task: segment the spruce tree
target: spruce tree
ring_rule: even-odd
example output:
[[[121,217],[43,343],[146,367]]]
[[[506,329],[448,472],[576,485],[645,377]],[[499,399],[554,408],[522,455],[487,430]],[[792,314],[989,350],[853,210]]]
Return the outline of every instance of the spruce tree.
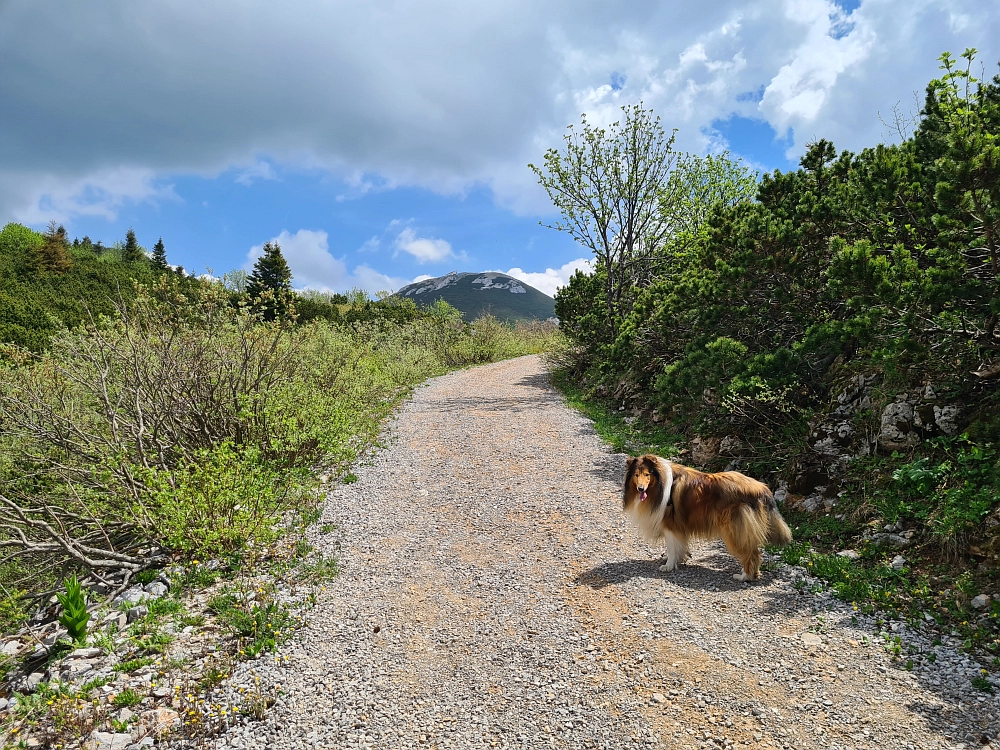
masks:
[[[57,274],[61,274],[67,271],[73,263],[68,251],[68,242],[65,229],[52,220],[43,236],[43,243],[38,249],[38,263],[41,270]]]
[[[153,247],[152,260],[152,264],[156,270],[163,271],[169,270],[163,241],[161,236]]]
[[[131,227],[127,232],[125,245],[124,245],[122,258],[125,263],[133,263],[147,258],[138,244],[134,230]]]
[[[256,262],[252,272],[247,280],[246,289],[250,298],[258,301],[265,318],[270,321],[285,311],[291,290],[292,274],[277,242],[267,242],[263,247],[263,253]]]

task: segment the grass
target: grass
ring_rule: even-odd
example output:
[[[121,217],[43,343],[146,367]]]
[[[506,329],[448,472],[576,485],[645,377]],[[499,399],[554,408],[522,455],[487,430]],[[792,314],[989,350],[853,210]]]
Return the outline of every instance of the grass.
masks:
[[[149,656],[145,656],[129,660],[118,664],[113,667],[113,671],[117,673],[130,673],[155,663],[155,659]]]
[[[114,696],[111,700],[111,703],[118,708],[132,707],[138,705],[142,700],[144,696],[140,693],[130,688],[125,688]]]
[[[209,602],[209,606],[216,615],[219,622],[240,640],[239,652],[242,657],[252,658],[275,649],[290,638],[296,622],[290,607],[264,594],[257,597],[263,601],[247,602],[231,592],[216,596]]]
[[[682,438],[668,429],[660,426],[646,423],[623,412],[615,410],[605,403],[589,395],[575,383],[567,373],[557,370],[553,376],[553,383],[563,394],[568,405],[590,418],[598,435],[616,451],[636,455],[648,453],[669,457],[676,455]]]

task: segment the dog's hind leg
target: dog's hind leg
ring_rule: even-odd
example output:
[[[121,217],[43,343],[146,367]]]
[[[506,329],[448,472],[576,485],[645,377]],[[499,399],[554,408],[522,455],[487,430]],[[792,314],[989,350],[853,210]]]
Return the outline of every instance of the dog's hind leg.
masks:
[[[725,533],[722,536],[726,547],[730,554],[741,562],[744,572],[732,575],[734,579],[741,582],[759,579],[762,560],[762,554],[760,548],[749,539],[741,538],[739,534]]]
[[[762,554],[759,548],[749,552],[741,560],[744,569],[744,573],[734,574],[734,580],[741,581],[757,580],[759,578],[762,559]]]
[[[679,563],[685,561],[689,555],[687,541],[675,535],[668,530],[664,535],[665,551],[666,560],[664,564],[660,565],[658,569],[662,572],[669,572],[675,570]]]

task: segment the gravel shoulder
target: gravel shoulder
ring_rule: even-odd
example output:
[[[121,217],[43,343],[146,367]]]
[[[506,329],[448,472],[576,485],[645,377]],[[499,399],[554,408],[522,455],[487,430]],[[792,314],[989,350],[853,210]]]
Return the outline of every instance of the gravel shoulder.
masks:
[[[566,407],[538,357],[527,357],[445,375],[420,388],[387,428],[382,449],[356,471],[359,482],[331,489],[312,543],[340,560],[341,574],[321,592],[308,624],[280,655],[242,664],[225,686],[233,701],[258,679],[281,696],[263,721],[240,724],[214,741],[216,747],[527,748],[549,747],[926,748],[978,747],[1000,734],[997,697],[976,691],[970,683],[980,667],[958,651],[956,643],[891,622],[881,628],[825,594],[809,594],[802,569],[769,565],[760,582],[745,585],[731,580],[739,565],[717,543],[695,546],[691,562],[670,574],[656,571],[657,551],[643,543],[619,511],[619,485],[626,456],[611,454],[584,417]],[[898,635],[902,643],[932,657],[907,672],[882,645]],[[324,523],[337,525],[332,533],[319,533]]]

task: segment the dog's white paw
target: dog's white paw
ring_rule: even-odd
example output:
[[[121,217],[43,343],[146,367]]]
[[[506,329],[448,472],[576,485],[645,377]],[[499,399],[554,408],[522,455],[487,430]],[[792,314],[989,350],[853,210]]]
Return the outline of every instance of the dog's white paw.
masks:
[[[661,572],[671,572],[677,568],[676,561],[667,560],[664,564],[660,565],[658,569]]]
[[[744,582],[749,580],[749,576],[745,573],[740,573],[738,574],[734,574],[733,577],[736,581],[740,582]]]

